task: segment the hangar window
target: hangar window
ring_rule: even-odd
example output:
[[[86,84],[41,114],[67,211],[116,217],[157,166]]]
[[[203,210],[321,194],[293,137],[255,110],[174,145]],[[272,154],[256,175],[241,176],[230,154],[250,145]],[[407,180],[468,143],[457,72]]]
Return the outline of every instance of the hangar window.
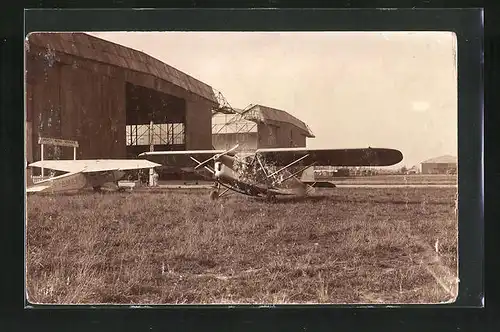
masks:
[[[277,143],[277,127],[272,126],[268,126],[268,142],[267,142],[269,147],[275,147]]]
[[[144,125],[126,125],[126,142],[127,146],[142,145],[150,145],[151,143],[154,145],[176,145],[185,143],[185,129],[183,123],[166,123],[162,124]]]
[[[186,146],[186,136],[185,132],[186,124],[186,100],[182,98],[142,86],[133,84],[126,82],[126,108],[125,131],[126,152],[128,157],[135,157],[139,154],[150,150],[150,144],[154,145],[154,150],[183,150]]]

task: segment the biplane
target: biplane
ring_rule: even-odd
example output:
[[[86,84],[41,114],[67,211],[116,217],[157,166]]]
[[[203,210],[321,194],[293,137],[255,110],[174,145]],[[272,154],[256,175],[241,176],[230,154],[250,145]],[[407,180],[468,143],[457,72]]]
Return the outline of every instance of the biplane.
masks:
[[[191,164],[193,171],[204,169],[210,172],[214,180],[214,189],[210,194],[211,199],[218,199],[230,191],[246,195],[273,199],[278,195],[306,195],[312,190],[311,186],[301,181],[298,177],[303,171],[313,166],[390,166],[398,163],[404,158],[400,150],[381,148],[338,149],[282,148],[257,149],[251,152],[237,151],[239,144],[227,150],[158,151],[145,152],[138,155],[158,162],[164,165],[181,165],[184,170]]]
[[[105,186],[113,190],[120,190],[118,182],[125,174],[129,170],[150,169],[161,165],[147,160],[111,159],[96,159],[94,160],[47,160],[39,161],[29,164],[30,167],[37,167],[50,169],[61,172],[66,172],[64,174],[40,181],[26,189],[27,193],[40,192],[47,192],[54,193],[59,192],[74,191],[90,187],[99,192]]]

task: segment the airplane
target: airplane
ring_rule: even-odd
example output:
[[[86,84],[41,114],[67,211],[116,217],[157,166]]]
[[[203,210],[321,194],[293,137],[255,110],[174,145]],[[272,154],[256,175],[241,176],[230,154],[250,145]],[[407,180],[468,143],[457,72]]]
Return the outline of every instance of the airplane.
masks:
[[[30,167],[39,167],[65,172],[65,174],[53,177],[36,183],[26,189],[27,193],[31,193],[48,192],[53,193],[85,189],[87,187],[92,187],[95,191],[99,191],[105,186],[110,187],[115,190],[122,190],[118,185],[118,181],[125,175],[125,171],[130,170],[153,168],[161,165],[147,160],[115,159],[95,159],[91,160],[47,160],[39,161],[29,164]]]
[[[177,151],[161,151],[143,152],[139,156],[154,160],[161,159],[161,163],[167,166],[184,164],[183,170],[190,163],[195,163],[193,170],[205,169],[210,172],[215,181],[213,190],[210,194],[210,198],[215,200],[221,197],[230,190],[237,193],[257,197],[264,197],[271,200],[275,199],[277,195],[307,195],[313,187],[298,179],[297,175],[312,166],[388,166],[398,163],[404,158],[400,150],[381,148],[335,149],[286,148],[270,148],[258,149],[249,152],[237,151],[239,144],[227,150],[199,150]],[[209,166],[213,161],[214,167]],[[222,186],[225,190],[220,192]]]

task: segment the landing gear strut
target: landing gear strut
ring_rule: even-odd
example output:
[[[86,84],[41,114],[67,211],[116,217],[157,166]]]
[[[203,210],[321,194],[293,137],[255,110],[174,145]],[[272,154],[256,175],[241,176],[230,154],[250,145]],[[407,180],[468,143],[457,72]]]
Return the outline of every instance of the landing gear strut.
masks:
[[[224,196],[225,195],[227,196],[231,194],[226,194],[229,190],[229,188],[226,188],[222,193],[218,192],[220,191],[220,182],[219,184],[218,182],[214,184],[214,189],[210,194],[210,199],[212,200],[216,200]]]
[[[268,192],[267,191],[266,196],[267,201],[271,202],[275,202],[276,201],[276,197],[275,194],[271,193],[272,192]]]
[[[220,184],[217,182],[215,182],[213,188],[214,186],[214,190],[211,191],[210,195],[210,199],[212,200],[216,200],[220,197],[219,192],[220,188]]]
[[[217,200],[219,198],[219,194],[218,190],[213,190],[210,194],[210,199],[213,200]]]

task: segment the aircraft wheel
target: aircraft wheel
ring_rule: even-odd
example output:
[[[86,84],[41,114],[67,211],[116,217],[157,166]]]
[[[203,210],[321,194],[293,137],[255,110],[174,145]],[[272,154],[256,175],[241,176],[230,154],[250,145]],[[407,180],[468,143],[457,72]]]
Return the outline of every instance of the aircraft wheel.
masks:
[[[274,202],[276,201],[276,197],[275,195],[271,193],[267,193],[266,198],[269,202]]]
[[[219,198],[219,194],[218,191],[215,190],[211,192],[210,195],[210,199],[213,200],[217,200]]]

